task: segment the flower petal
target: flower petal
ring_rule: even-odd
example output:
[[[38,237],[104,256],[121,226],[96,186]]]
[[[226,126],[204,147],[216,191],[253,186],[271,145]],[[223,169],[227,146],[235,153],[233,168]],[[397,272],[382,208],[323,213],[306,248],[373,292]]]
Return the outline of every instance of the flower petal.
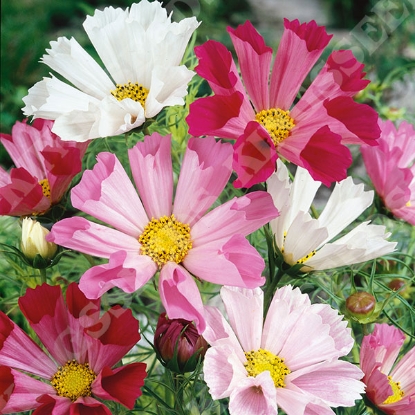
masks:
[[[254,107],[258,111],[270,108],[269,100],[268,81],[272,56],[272,48],[266,46],[263,38],[255,29],[249,20],[243,24],[238,26],[237,29],[227,28],[229,33],[237,54],[242,77],[248,93]]]
[[[347,177],[347,169],[350,165],[352,161],[350,150],[345,146],[341,144],[341,136],[334,133],[326,126],[321,128],[314,133],[301,153],[300,156],[303,163],[302,167],[306,168],[314,179],[323,182],[328,188],[333,181],[341,181]]]
[[[140,246],[137,239],[118,231],[90,221],[82,217],[72,217],[60,221],[54,224],[51,231],[47,236],[47,241],[55,243],[59,245],[98,257],[108,258],[115,252],[123,250],[130,252],[139,252]]]
[[[238,338],[244,351],[256,351],[261,347],[262,327],[263,303],[263,291],[259,288],[251,290],[247,289],[228,287],[222,287],[221,292],[222,300],[225,306],[229,321],[233,330]],[[248,319],[245,318],[249,315]]]
[[[298,20],[290,21],[284,18],[284,32],[279,45],[272,72],[270,91],[270,103],[271,107],[280,108],[285,110],[289,109],[295,98],[305,77],[312,67],[317,61],[332,36],[327,34],[324,26],[317,26],[316,21],[300,24]]]
[[[157,267],[150,257],[143,255],[139,255],[135,253],[130,254],[125,251],[116,251],[109,258],[109,263],[97,266],[91,268],[82,275],[79,284],[80,288],[88,298],[92,298],[96,299],[113,287],[119,287],[125,292],[130,293],[139,289],[155,274]]]
[[[212,210],[198,221],[191,229],[191,235],[193,242],[193,247],[200,247],[205,244],[226,238],[234,234],[237,234],[245,236],[253,232],[261,227],[277,216],[278,212],[274,206],[270,196],[267,192],[257,191],[238,198],[234,198]]]
[[[19,298],[19,305],[22,312],[25,316],[43,344],[55,360],[61,365],[74,358],[74,348],[72,342],[68,318],[67,311],[60,286],[51,286],[46,284],[42,284],[34,289],[28,288],[24,296]]]
[[[265,414],[270,415],[278,415],[277,396],[275,385],[268,371],[264,371],[255,377],[247,377],[240,381],[239,385],[234,388],[230,396],[229,408],[230,414],[239,415]]]
[[[188,223],[192,227],[217,199],[227,183],[232,171],[232,148],[231,144],[227,143],[216,142],[213,137],[203,138],[204,139],[193,138],[189,139],[182,165],[176,192],[173,212],[178,220],[184,223]]]
[[[248,123],[243,134],[239,136],[234,146],[234,154],[233,167],[239,178],[234,183],[235,188],[250,187],[256,184],[264,181],[274,172],[277,155],[274,145],[269,135],[261,125],[254,121]]]
[[[111,367],[117,363],[140,339],[139,328],[139,322],[133,317],[131,309],[125,309],[118,305],[112,307],[93,325],[85,328],[85,333],[95,340],[93,346],[89,349],[88,361],[92,369],[95,373],[99,373],[106,366]]]
[[[95,396],[105,400],[111,400],[120,403],[132,410],[137,399],[142,393],[141,388],[144,384],[144,380],[147,375],[145,363],[132,363],[112,370],[108,367],[104,367],[92,384],[92,391]]]
[[[108,153],[100,153],[97,157],[97,163],[92,170],[85,170],[80,183],[72,189],[71,198],[73,206],[113,226],[125,234],[135,237],[139,237],[148,221],[148,219],[138,195],[120,162],[114,154]]]
[[[248,288],[255,288],[264,284],[265,280],[261,275],[265,265],[263,259],[259,254],[242,235],[236,234],[227,239],[211,242],[195,248],[189,251],[183,262],[184,266],[193,274],[197,277],[213,283]]]
[[[168,316],[171,319],[181,318],[190,321],[194,321],[199,333],[203,333],[206,326],[204,315],[203,305],[199,290],[191,275],[182,267],[172,262],[168,262],[163,267],[160,273],[159,288],[161,300]]]
[[[4,313],[0,312],[0,327],[1,331],[0,342],[0,365],[5,365],[17,369],[26,371],[47,379],[51,378],[56,371],[56,365],[28,336],[25,332],[7,317]]]
[[[163,216],[170,216],[172,207],[173,181],[173,176],[171,156],[171,136],[163,137],[157,133],[153,133],[152,135],[144,137],[144,142],[137,143],[133,148],[128,150],[129,160],[134,180],[142,200],[149,219],[153,218],[157,219]]]

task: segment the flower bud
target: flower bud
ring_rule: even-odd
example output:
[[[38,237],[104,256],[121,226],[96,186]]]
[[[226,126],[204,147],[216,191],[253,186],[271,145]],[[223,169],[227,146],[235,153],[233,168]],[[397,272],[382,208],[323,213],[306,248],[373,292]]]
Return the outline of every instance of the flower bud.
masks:
[[[22,225],[22,232],[21,249],[26,258],[34,264],[42,265],[44,263],[47,267],[47,263],[51,261],[55,255],[57,250],[57,245],[51,242],[47,242],[45,238],[49,231],[38,222],[29,218],[24,218]],[[35,266],[42,268],[45,266]]]
[[[376,305],[376,301],[373,295],[367,292],[361,291],[362,292],[357,292],[353,294],[346,299],[346,308],[350,314],[356,317],[366,317],[370,316],[373,312]]]
[[[174,372],[179,373],[191,372],[195,369],[198,363],[204,356],[208,347],[206,340],[198,333],[196,327],[192,322],[182,319],[169,319],[166,315],[166,313],[162,313],[159,318],[154,338],[154,346],[162,364]]]

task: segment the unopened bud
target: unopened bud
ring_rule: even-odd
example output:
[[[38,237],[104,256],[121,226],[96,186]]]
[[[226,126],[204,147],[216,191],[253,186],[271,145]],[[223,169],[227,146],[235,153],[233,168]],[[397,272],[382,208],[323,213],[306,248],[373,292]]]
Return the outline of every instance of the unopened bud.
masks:
[[[38,222],[29,218],[24,218],[22,224],[22,232],[21,249],[26,258],[34,262],[44,262],[46,263],[51,261],[55,255],[57,250],[57,245],[51,242],[47,242],[45,238],[49,231]]]
[[[361,291],[362,292],[357,292],[348,297],[346,301],[346,309],[352,316],[357,317],[368,317],[372,314],[375,309],[376,301],[373,295],[367,292]]]
[[[182,319],[169,319],[166,315],[166,313],[162,313],[159,318],[154,338],[154,345],[158,355],[163,364],[171,370],[177,373],[191,372],[195,369],[198,363],[204,356],[208,347],[206,340],[198,333],[194,324],[190,321]]]

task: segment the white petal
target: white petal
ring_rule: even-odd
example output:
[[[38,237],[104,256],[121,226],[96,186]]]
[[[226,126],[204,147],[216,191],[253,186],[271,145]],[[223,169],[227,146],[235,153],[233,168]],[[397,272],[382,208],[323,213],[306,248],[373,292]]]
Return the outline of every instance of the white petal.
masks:
[[[319,217],[320,224],[328,229],[329,233],[327,240],[322,243],[327,242],[334,237],[345,228],[362,213],[365,209],[371,205],[374,193],[373,191],[364,192],[364,184],[355,185],[351,177],[348,178],[339,183],[337,183],[323,211]]]
[[[270,224],[272,231],[275,236],[276,243],[280,250],[283,245],[284,237],[284,233],[288,228],[290,224],[288,223],[290,204],[290,192],[291,186],[287,168],[283,162],[278,159],[277,162],[277,169],[266,182],[267,186],[267,190],[271,195],[275,206],[281,214],[278,217],[270,222]]]
[[[386,239],[390,234],[385,233],[385,227],[378,225],[368,225],[367,221],[358,226],[346,235],[333,243],[326,244],[321,249],[317,251],[316,255],[306,262],[306,265],[318,270],[323,270],[341,266],[355,264],[367,261],[390,253],[394,251],[397,244],[396,242],[388,242]]]
[[[115,89],[115,86],[111,80],[102,68],[98,64],[79,44],[74,38],[69,39],[62,37],[55,42],[50,42],[52,48],[47,50],[48,53],[42,57],[42,61],[65,78],[82,91],[98,99],[102,99],[106,96],[110,94],[110,91]]]
[[[284,247],[284,261],[292,265],[296,263],[297,261],[310,254],[327,238],[328,232],[326,228],[320,226],[319,221],[310,217],[309,213],[299,212],[298,213],[290,227],[287,231]]]
[[[90,104],[97,104],[99,101],[92,97],[65,83],[53,76],[50,78],[45,78],[28,90],[29,94],[22,99],[26,105],[23,109],[24,115],[35,115],[36,118],[42,118],[54,120],[61,114],[75,110],[83,111],[87,111]]]
[[[188,84],[194,75],[194,72],[183,66],[178,67],[162,68],[158,67],[153,70],[149,92],[145,105],[146,117],[149,118],[156,116],[165,106],[182,105],[185,103],[183,98],[187,93],[187,88]]]

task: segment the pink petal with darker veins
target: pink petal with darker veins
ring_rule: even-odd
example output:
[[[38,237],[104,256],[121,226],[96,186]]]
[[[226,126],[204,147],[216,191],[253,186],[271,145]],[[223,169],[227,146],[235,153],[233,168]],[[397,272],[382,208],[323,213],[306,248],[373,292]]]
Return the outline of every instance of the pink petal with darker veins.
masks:
[[[227,27],[237,54],[243,80],[249,96],[256,110],[268,109],[270,107],[269,100],[269,90],[268,81],[272,56],[272,48],[266,46],[264,40],[249,21],[234,29]]]
[[[233,168],[239,177],[233,183],[236,188],[246,187],[247,188],[264,181],[275,171],[275,164],[278,157],[273,143],[269,135],[261,125],[254,121],[248,123],[244,132],[237,140],[234,146],[234,153]]]
[[[159,218],[163,216],[170,216],[172,207],[173,187],[173,176],[171,152],[171,135],[164,137],[157,133],[153,133],[152,135],[144,137],[144,141],[139,143],[128,151],[129,160],[133,177],[141,199],[144,205],[148,218]]]
[[[198,332],[202,334],[205,329],[206,325],[204,318],[204,312],[203,305],[199,290],[195,282],[189,272],[179,265],[172,262],[167,262],[163,267],[160,273],[159,288],[161,300],[167,314],[170,319],[181,318],[186,320],[195,322]]]
[[[232,145],[228,143],[216,142],[213,137],[208,137],[203,139],[191,138],[190,137],[183,161],[179,178],[176,190],[175,200],[173,212],[178,220],[191,226],[206,212],[217,199],[225,187],[228,181],[232,171]]]
[[[109,263],[92,267],[83,274],[80,280],[79,286],[82,292],[89,298],[97,299],[110,289],[114,287],[117,287],[128,293],[132,293],[142,287],[155,274],[157,267],[150,257],[143,255],[139,255],[134,253],[130,254],[125,251],[120,250],[112,254],[109,259]]]

